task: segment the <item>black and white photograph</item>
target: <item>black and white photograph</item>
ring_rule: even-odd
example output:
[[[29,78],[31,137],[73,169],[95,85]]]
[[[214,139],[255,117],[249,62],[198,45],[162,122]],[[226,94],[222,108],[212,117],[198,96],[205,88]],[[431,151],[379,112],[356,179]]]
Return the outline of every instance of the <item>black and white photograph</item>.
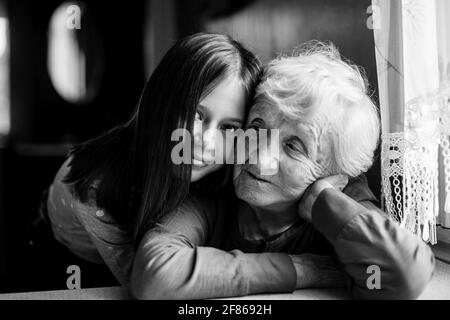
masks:
[[[278,315],[277,300],[374,300],[450,300],[450,0],[142,0],[130,1],[0,0],[0,300],[177,300],[169,306],[171,314],[187,319]]]

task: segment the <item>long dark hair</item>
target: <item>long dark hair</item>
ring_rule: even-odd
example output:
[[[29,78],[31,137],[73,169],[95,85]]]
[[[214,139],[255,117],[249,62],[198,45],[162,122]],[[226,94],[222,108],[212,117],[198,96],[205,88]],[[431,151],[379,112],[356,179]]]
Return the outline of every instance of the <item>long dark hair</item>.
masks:
[[[198,103],[209,93],[227,76],[234,74],[240,79],[246,91],[248,108],[253,98],[255,88],[259,81],[262,70],[259,60],[238,42],[225,35],[198,33],[178,41],[165,55],[146,84],[136,110],[129,121],[97,137],[75,147],[71,151],[70,170],[64,180],[66,184],[71,184],[75,195],[84,203],[89,199],[92,186],[96,184],[95,199],[97,206],[102,208],[114,217],[116,221],[129,230],[136,241],[165,213],[177,207],[188,195],[191,171],[191,164],[174,165],[171,160],[171,151],[176,142],[171,141],[172,132],[178,128],[186,128],[191,133]]]

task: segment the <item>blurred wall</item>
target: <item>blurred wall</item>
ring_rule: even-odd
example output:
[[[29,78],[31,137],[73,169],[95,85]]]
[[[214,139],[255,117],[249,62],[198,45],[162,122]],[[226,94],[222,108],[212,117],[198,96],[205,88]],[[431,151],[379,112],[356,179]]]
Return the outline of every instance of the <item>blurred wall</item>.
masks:
[[[6,143],[7,137],[0,135],[0,292],[2,291],[7,278],[6,261],[6,241],[5,234],[7,229],[5,224],[6,204],[6,179],[5,175],[6,163],[6,151],[7,153]],[[9,92],[4,95],[9,89],[9,80],[8,69],[5,74],[4,69],[0,69],[0,87],[0,103],[4,103],[5,99],[9,99]],[[4,18],[7,17],[6,8],[4,1],[0,0],[0,17]],[[4,64],[0,63],[0,68],[5,68]],[[4,114],[0,112],[0,116],[4,116]],[[5,50],[3,54],[8,53]],[[5,49],[9,51],[9,47]],[[2,56],[3,60],[6,56]],[[3,104],[0,109],[5,106]],[[9,100],[7,103],[9,106]]]
[[[138,103],[145,77],[143,57],[143,16],[144,0],[139,0],[129,4],[117,1],[101,2],[90,0],[82,1],[90,13],[90,21],[94,22],[98,37],[94,43],[94,49],[104,53],[101,61],[103,66],[102,78],[96,96],[86,103],[71,103],[60,96],[52,84],[47,67],[48,39],[50,20],[54,12],[65,1],[57,0],[36,1],[28,0],[8,0],[7,7],[10,23],[10,41],[11,129],[8,144],[0,158],[0,225],[6,225],[5,236],[6,242],[0,241],[0,269],[6,263],[9,282],[7,286],[9,291],[27,291],[27,283],[21,283],[22,274],[29,272],[30,264],[25,254],[30,236],[32,222],[37,216],[40,197],[44,189],[49,186],[67,153],[69,146],[86,140],[127,120]],[[92,62],[87,61],[88,68],[95,68]],[[1,251],[6,245],[6,255]],[[85,57],[89,61],[89,52]],[[92,30],[85,30],[89,34]]]
[[[5,223],[5,216],[6,208],[5,204],[6,200],[6,189],[5,180],[6,182],[5,172],[4,168],[6,167],[5,161],[6,159],[5,154],[5,150],[0,141],[0,293],[2,290],[7,278],[6,261],[6,239],[5,237],[7,229]]]
[[[76,104],[66,101],[57,93],[50,80],[47,64],[48,35],[50,19],[56,8],[64,2],[60,0],[49,0],[42,2],[26,0],[9,0],[8,6],[11,36],[11,92],[12,116],[11,139],[16,143],[28,142],[37,143],[58,143],[66,141],[82,141],[119,123],[128,117],[137,104],[144,81],[142,39],[144,1],[133,1],[132,5],[117,1],[111,1],[107,4],[89,0],[83,1],[92,20],[98,37],[97,46],[90,49],[104,52],[103,60],[104,70],[97,94],[91,102],[84,104]],[[86,31],[82,27],[80,33]]]
[[[175,0],[148,0],[145,5],[144,29],[143,40],[144,50],[145,78],[147,79],[151,74],[167,51],[176,41],[179,37],[176,11],[177,5]]]

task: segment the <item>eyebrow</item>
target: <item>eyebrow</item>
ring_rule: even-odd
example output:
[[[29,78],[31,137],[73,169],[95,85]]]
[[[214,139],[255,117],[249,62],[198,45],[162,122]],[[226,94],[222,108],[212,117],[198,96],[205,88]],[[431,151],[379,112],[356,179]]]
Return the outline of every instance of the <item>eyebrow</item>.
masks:
[[[255,119],[254,117],[250,123],[252,123],[257,122],[262,124],[265,125],[265,121],[261,118],[259,117],[255,117]]]
[[[243,122],[244,121],[240,118],[234,117],[229,117],[231,118],[227,118],[223,121],[227,121],[236,122],[242,124]],[[209,111],[208,107],[202,104],[198,104],[198,107],[196,108],[200,108],[203,113],[205,110],[209,112]]]
[[[234,122],[243,123],[243,120],[239,118],[236,118],[232,117],[230,118],[226,118],[225,120]]]

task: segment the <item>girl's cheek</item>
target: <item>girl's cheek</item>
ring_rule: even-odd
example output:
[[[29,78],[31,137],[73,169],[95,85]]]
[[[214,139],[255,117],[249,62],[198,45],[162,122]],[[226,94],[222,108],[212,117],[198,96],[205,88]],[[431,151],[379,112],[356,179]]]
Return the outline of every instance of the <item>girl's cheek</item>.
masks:
[[[202,134],[203,134],[201,122],[199,121],[194,121],[193,132],[193,138],[192,136],[194,147],[194,153],[199,154],[201,154],[203,148],[202,145]]]
[[[234,159],[236,159],[235,157],[236,149],[235,151],[236,146],[234,142],[235,141],[226,141],[224,137],[223,152],[223,164],[233,164],[235,163]]]

